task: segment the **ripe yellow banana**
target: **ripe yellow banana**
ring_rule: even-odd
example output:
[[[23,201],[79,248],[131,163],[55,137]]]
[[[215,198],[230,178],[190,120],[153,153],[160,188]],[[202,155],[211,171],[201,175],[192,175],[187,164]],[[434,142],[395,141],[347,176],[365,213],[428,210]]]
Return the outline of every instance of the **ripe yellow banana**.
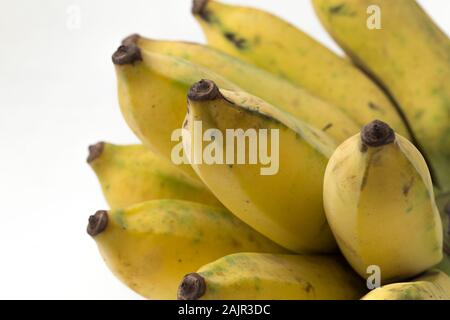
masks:
[[[147,147],[156,154],[171,161],[172,150],[178,143],[170,139],[174,130],[181,127],[186,111],[186,93],[192,83],[204,77],[210,77],[227,88],[236,88],[235,86],[220,76],[209,72],[205,69],[180,59],[148,52],[144,52],[134,44],[127,44],[119,47],[112,58],[115,65],[118,84],[118,94],[120,107],[126,121],[134,132]],[[178,165],[193,177],[197,178],[189,165]]]
[[[109,212],[101,211],[90,217],[87,231],[94,238],[105,261],[111,270],[122,282],[142,296],[152,299],[176,299],[177,289],[180,280],[186,273],[197,269],[204,264],[228,254],[243,251],[278,253],[285,251],[237,219],[230,213],[222,209],[184,201],[174,200],[153,200],[122,210],[117,210]]]
[[[349,61],[339,56],[290,24],[271,14],[257,9],[223,4],[217,1],[199,0],[194,0],[193,12],[204,32],[209,45],[289,80],[342,110],[360,126],[376,119],[380,119],[387,122],[398,132],[409,138],[409,133],[396,106],[389,100],[379,87]]]
[[[362,276],[367,276],[367,268],[373,264],[381,269],[381,281],[385,283],[407,278],[418,274],[440,262],[442,258],[442,228],[439,213],[434,201],[433,188],[429,172],[425,161],[418,150],[406,139],[394,133],[388,125],[380,121],[374,121],[363,128],[361,133],[349,139],[336,149],[327,166],[324,181],[324,205],[328,220],[341,250],[355,270]]]
[[[144,51],[168,55],[187,60],[193,63],[207,68],[231,81],[247,92],[258,97],[287,112],[309,124],[328,133],[339,144],[359,131],[360,127],[343,111],[312,95],[305,90],[273,74],[214,49],[200,44],[177,41],[164,41],[148,39],[137,35],[132,35],[124,40],[124,43],[135,43]]]
[[[423,275],[409,282],[389,284],[376,289],[372,291],[363,297],[362,300],[450,300],[450,278],[444,273],[437,270],[430,270]]]
[[[184,200],[222,207],[220,203],[208,189],[197,179],[193,179],[171,163],[158,157],[142,145],[126,145],[122,146],[101,142],[89,147],[89,153],[88,162],[98,177],[105,197],[110,207],[114,209],[125,208],[148,200],[161,199],[173,199]]]
[[[188,111],[184,125],[189,137],[183,136],[184,149],[194,169],[203,181],[223,204],[241,219],[260,232],[277,243],[295,252],[329,252],[334,250],[336,245],[326,220],[322,202],[322,180],[327,161],[336,146],[326,134],[307,125],[290,115],[247,93],[220,89],[211,80],[202,80],[191,87],[188,96]],[[238,163],[237,149],[228,162],[229,150],[235,143],[244,147],[245,158]],[[216,154],[224,155],[220,160],[200,163],[201,157],[216,148]],[[197,142],[202,134],[197,129],[200,124],[206,140],[212,141],[204,149]],[[268,153],[264,154],[264,142],[262,130],[266,130]],[[228,130],[239,129],[236,136],[229,136]],[[210,130],[218,130],[224,139],[216,135],[217,131],[208,137]],[[254,139],[259,139],[256,143],[250,142],[252,134]],[[249,161],[253,156],[253,164]],[[259,144],[259,154],[256,148]]]
[[[365,293],[364,282],[346,264],[340,256],[288,255],[284,254],[236,253],[225,257],[201,267],[197,272],[186,275],[183,279],[178,290],[178,299],[183,300],[279,300],[345,300],[358,299]]]
[[[360,1],[340,0],[313,0],[316,10],[324,26],[354,61],[374,77],[386,88],[399,104],[403,110],[419,143],[425,152],[435,174],[434,183],[439,185],[441,191],[450,191],[450,40],[434,23],[416,2],[411,0],[364,0]],[[369,29],[366,22],[369,17],[366,10],[371,4],[380,7],[381,30]]]

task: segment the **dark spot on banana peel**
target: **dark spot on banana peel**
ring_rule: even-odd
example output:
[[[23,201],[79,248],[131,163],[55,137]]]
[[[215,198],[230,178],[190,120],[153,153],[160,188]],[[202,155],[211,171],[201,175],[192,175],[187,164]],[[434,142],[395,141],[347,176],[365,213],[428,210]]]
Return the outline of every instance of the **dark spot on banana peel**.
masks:
[[[247,40],[243,38],[238,37],[235,33],[231,32],[225,32],[224,35],[225,38],[233,44],[236,48],[241,50],[242,49],[246,48],[247,44]]]
[[[332,127],[334,125],[332,123],[328,123],[327,126],[326,124],[322,130],[323,131],[325,132],[326,131]]]
[[[222,96],[216,84],[212,81],[207,79],[202,79],[191,86],[188,93],[188,99],[194,101],[208,101],[217,99]]]
[[[88,147],[89,151],[89,154],[87,159],[87,163],[90,164],[100,157],[103,152],[105,144],[104,142],[99,142],[97,143]]]
[[[370,109],[379,111],[380,109],[376,104],[370,101],[368,104],[368,105]]]
[[[207,0],[194,0],[192,6],[192,10],[191,10],[193,15],[197,15],[207,22],[210,22],[210,13],[207,7],[209,1]]]
[[[355,14],[355,12],[349,10],[349,8],[347,8],[345,4],[342,3],[342,4],[331,6],[328,10],[330,14],[337,15],[354,16]]]
[[[314,287],[310,284],[312,283],[307,282],[305,287],[305,291],[308,293],[314,290]]]
[[[392,128],[387,124],[379,120],[375,120],[363,127],[361,131],[361,140],[363,144],[369,147],[378,147],[386,145],[394,142],[395,138],[395,134]]]
[[[410,181],[406,184],[403,187],[403,195],[406,196],[407,196],[414,182],[414,177],[412,177]]]
[[[127,37],[122,40],[122,45],[126,45],[124,46],[131,45],[136,45],[137,47],[138,40],[142,37],[138,34],[136,33]]]
[[[339,13],[344,9],[345,5],[345,4],[338,4],[340,5],[335,5],[330,7],[328,10],[331,14],[337,14]]]
[[[197,273],[192,273],[185,276],[182,281],[178,289],[177,298],[179,300],[197,300],[205,294],[206,290],[206,282],[204,278]]]
[[[360,188],[361,192],[364,189],[367,184],[369,169],[369,167],[367,167],[364,173],[364,176],[363,176]]]
[[[140,49],[134,44],[129,44],[125,45],[121,45],[112,56],[112,60],[115,65],[122,65],[133,64],[136,62],[142,61],[142,57]]]
[[[103,232],[106,228],[108,223],[108,212],[104,210],[99,210],[101,211],[98,211],[93,215],[89,217],[88,225],[87,228],[87,232],[90,236],[94,237],[98,235]]]

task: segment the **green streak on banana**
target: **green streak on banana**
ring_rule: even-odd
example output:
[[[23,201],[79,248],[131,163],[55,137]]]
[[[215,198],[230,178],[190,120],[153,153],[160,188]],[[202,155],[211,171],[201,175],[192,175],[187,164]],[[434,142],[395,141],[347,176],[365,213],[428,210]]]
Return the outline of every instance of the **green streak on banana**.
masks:
[[[195,273],[186,275],[179,286],[178,293],[178,300],[298,300],[351,300],[358,299],[365,293],[364,282],[346,265],[345,261],[338,256],[319,256],[251,253],[238,253],[226,256],[202,267]]]
[[[409,282],[389,284],[390,285],[383,286],[372,291],[362,298],[362,300],[450,300],[450,277],[444,273],[437,270],[431,270],[423,275]]]
[[[261,98],[275,106],[290,113],[301,120],[317,128],[327,132],[339,144],[359,131],[360,127],[346,114],[341,110],[312,95],[305,90],[271,73],[209,47],[194,43],[175,41],[161,41],[149,39],[137,35],[133,35],[124,40],[124,43],[136,43],[142,50],[181,58],[206,68],[222,76],[236,84],[245,91]]]
[[[435,268],[440,270],[441,271],[445,273],[449,276],[450,276],[450,257],[449,255],[445,253],[443,258],[441,262],[437,265],[436,264]]]
[[[249,251],[275,253],[285,252],[284,250],[253,230],[225,210],[185,201],[173,200],[153,200],[124,209],[109,212],[99,211],[89,219],[88,232],[96,242],[101,253],[106,263],[111,270],[123,283],[136,292],[146,298],[153,299],[175,299],[179,281],[186,273],[197,269],[204,264],[228,254],[243,251]]]
[[[313,0],[316,10],[324,26],[353,60],[386,88],[399,104],[403,110],[419,143],[425,152],[435,174],[434,183],[440,187],[440,191],[450,191],[450,41],[447,37],[415,1],[407,0],[390,1],[386,0],[364,0],[360,1],[338,0]],[[381,10],[381,30],[372,30],[367,27],[368,14],[367,9],[369,5],[377,5]]]
[[[202,28],[209,45],[289,80],[340,109],[361,126],[376,119],[380,119],[388,123],[398,132],[409,138],[409,132],[395,106],[378,86],[356,67],[292,25],[269,13],[251,8],[226,5],[216,1],[195,0],[193,10],[194,15]]]
[[[119,102],[124,118],[137,137],[154,153],[170,161],[173,148],[177,146],[179,142],[171,141],[171,136],[174,130],[180,128],[186,112],[186,94],[191,84],[200,79],[206,77],[214,79],[226,88],[235,89],[234,85],[220,76],[209,72],[205,69],[180,59],[153,53],[141,51],[135,44],[121,45],[113,56],[117,77]],[[197,178],[189,165],[179,165],[180,169],[185,170],[192,178]]]
[[[202,180],[226,207],[245,222],[272,240],[290,250],[302,253],[335,251],[336,244],[327,223],[323,209],[322,198],[322,179],[328,159],[336,146],[332,140],[321,131],[308,126],[299,120],[260,99],[243,92],[220,90],[211,80],[202,80],[191,87],[188,96],[188,113],[183,127],[191,133],[189,137],[183,136],[184,149],[194,169]],[[243,138],[248,129],[267,129],[269,155],[279,155],[279,170],[273,175],[262,175],[262,171],[270,166],[261,164],[260,158],[253,164],[249,163],[250,154],[258,153],[250,148],[250,143],[244,143],[246,159],[245,164],[231,163],[199,163],[196,149],[205,154],[209,150],[215,149],[225,156],[227,152],[227,143],[231,145],[230,141],[225,141],[228,129],[243,129],[243,134],[239,137]],[[196,144],[195,121],[201,121],[204,133],[210,129],[219,130],[224,139],[222,146],[219,137],[210,137],[213,141],[204,150]],[[279,141],[271,142],[274,136],[270,131],[274,129],[279,131]],[[259,144],[261,154],[261,138]]]
[[[94,171],[101,185],[105,197],[111,209],[125,208],[148,200],[161,199],[171,199],[186,200],[214,206],[223,207],[220,203],[208,189],[197,179],[193,179],[171,163],[155,155],[145,147],[141,145],[126,145],[122,146],[101,142],[89,147],[88,163]]]
[[[405,279],[420,273],[440,262],[442,258],[443,241],[441,220],[435,203],[431,178],[425,161],[418,150],[406,139],[396,133],[386,124],[380,121],[374,121],[363,128],[361,133],[349,139],[336,149],[327,166],[324,181],[324,206],[328,220],[342,252],[353,267],[362,277],[367,276],[367,268],[373,264],[381,268],[381,279],[383,283]]]

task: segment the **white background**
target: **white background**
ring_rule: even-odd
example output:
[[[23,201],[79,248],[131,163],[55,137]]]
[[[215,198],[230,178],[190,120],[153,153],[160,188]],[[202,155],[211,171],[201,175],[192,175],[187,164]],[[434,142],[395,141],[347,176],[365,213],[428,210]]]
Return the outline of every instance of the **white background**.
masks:
[[[94,242],[85,232],[88,216],[97,210],[107,208],[94,175],[85,163],[87,145],[102,140],[117,143],[132,143],[137,141],[122,119],[117,102],[115,76],[110,57],[124,36],[136,32],[152,38],[180,39],[203,42],[201,31],[190,14],[191,0],[69,0],[0,0],[0,252],[0,298],[51,299],[126,299],[139,298],[111,275],[98,253]],[[308,0],[237,0],[226,2],[245,4],[267,9],[285,18],[335,50],[339,51],[320,25]],[[446,32],[450,34],[450,1],[434,0],[422,0],[421,3]],[[70,28],[70,15],[78,9],[80,13],[80,28]]]

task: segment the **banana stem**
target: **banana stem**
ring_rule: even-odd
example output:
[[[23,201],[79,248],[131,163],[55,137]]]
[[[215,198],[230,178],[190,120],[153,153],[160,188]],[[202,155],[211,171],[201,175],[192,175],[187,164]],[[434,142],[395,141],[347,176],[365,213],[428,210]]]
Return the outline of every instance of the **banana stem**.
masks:
[[[121,45],[112,56],[112,60],[115,65],[121,65],[134,64],[135,62],[142,61],[142,57],[140,49],[134,44],[130,43],[125,44],[127,45]]]
[[[191,86],[188,94],[188,98],[193,101],[207,101],[214,100],[220,97],[221,94],[217,86],[212,80],[203,79]]]
[[[94,237],[101,233],[106,229],[108,222],[108,212],[103,210],[99,210],[101,211],[98,211],[93,215],[89,217],[89,221],[87,229],[87,233],[91,236]]]
[[[89,154],[87,159],[87,163],[90,164],[100,157],[103,152],[105,143],[103,142],[97,142],[99,143],[89,146]]]
[[[182,282],[179,287],[177,296],[178,300],[197,300],[202,297],[205,293],[206,289],[206,283],[204,278],[197,273],[192,273],[187,275],[183,278]]]
[[[392,143],[395,139],[395,134],[392,128],[387,124],[379,120],[375,120],[363,127],[361,133],[361,139],[363,144],[367,146],[374,147],[378,147]]]

